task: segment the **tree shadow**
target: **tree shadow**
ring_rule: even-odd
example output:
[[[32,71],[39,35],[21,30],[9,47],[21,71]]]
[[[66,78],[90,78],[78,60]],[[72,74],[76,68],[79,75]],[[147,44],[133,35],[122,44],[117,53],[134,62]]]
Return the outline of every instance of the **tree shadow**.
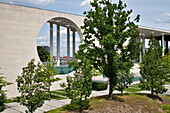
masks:
[[[119,96],[121,95],[114,94],[113,96],[112,94],[113,101],[125,102],[124,101],[122,98],[118,97]],[[99,96],[93,98],[95,99],[103,99],[108,100],[108,95],[102,95],[104,96]]]
[[[163,100],[159,95],[153,95],[153,96],[150,94],[146,94],[147,96],[148,97],[154,100],[164,101]]]

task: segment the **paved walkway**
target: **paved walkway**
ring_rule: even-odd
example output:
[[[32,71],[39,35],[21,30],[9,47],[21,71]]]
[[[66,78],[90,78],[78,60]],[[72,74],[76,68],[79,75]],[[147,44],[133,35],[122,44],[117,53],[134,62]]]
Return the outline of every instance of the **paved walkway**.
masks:
[[[50,101],[45,101],[43,106],[39,108],[34,112],[37,113],[43,113],[51,110],[56,109],[65,105],[69,104],[71,100],[69,99],[57,100],[53,99]],[[13,102],[15,103],[10,103],[6,104],[7,108],[1,113],[25,113],[26,107],[19,104],[20,103]],[[109,93],[108,88],[107,90],[101,91],[92,91],[92,93],[91,97],[106,95]],[[165,85],[165,86],[168,90],[167,92],[162,95],[170,95],[170,85]],[[138,93],[150,93],[150,91],[141,91]],[[115,94],[116,93],[121,93],[118,91],[114,91],[113,93]]]

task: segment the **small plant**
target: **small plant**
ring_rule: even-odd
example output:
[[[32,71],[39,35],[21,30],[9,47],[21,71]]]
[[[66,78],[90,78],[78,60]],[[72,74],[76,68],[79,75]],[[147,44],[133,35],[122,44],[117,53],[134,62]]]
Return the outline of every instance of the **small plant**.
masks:
[[[25,112],[28,112],[33,113],[37,108],[42,106],[44,102],[44,100],[48,97],[49,100],[50,98],[50,87],[52,84],[54,82],[59,80],[59,78],[57,78],[53,77],[57,74],[56,70],[54,70],[54,64],[53,60],[49,58],[47,61],[47,65],[45,68],[42,64],[38,63],[37,66],[34,62],[36,61],[33,59],[29,62],[27,67],[23,67],[23,69],[22,76],[18,76],[16,80],[17,84],[18,90],[21,94],[20,98],[19,99],[20,104],[21,104],[27,107],[28,109],[29,110]]]
[[[161,106],[162,110],[167,110],[167,113],[170,113],[170,104],[165,104]]]
[[[3,73],[0,73],[0,113],[1,112],[5,109],[5,105],[4,104],[7,100],[6,94],[4,93],[7,91],[2,89],[2,88],[8,85],[9,85],[13,84],[4,80],[6,78],[3,76],[1,76]],[[1,68],[0,67],[0,69],[1,69]]]
[[[117,83],[118,81],[117,87],[116,85],[115,89],[122,92],[120,93],[123,94],[123,90],[125,90],[125,88],[128,88],[128,84],[129,85],[133,82],[134,74],[127,71],[120,71],[118,74],[117,81],[118,79]]]
[[[170,68],[166,66],[165,65],[166,62],[165,62],[162,56],[162,50],[161,46],[160,46],[158,41],[151,35],[151,38],[149,42],[149,46],[150,46],[147,52],[143,55],[141,64],[140,65],[140,73],[142,77],[141,76],[139,87],[143,89],[151,91],[151,95],[153,98],[153,93],[155,92],[156,94],[165,92],[168,90],[162,85],[164,85],[168,77],[168,73],[167,68]]]
[[[91,69],[92,71],[90,63],[88,61],[84,63],[83,64],[78,70],[77,68],[74,74],[74,77],[72,77],[68,76],[67,79],[67,85],[63,84],[60,86],[65,87],[65,91],[66,95],[70,100],[71,98],[71,102],[70,107],[74,109],[79,109],[79,110],[81,113],[83,109],[87,109],[89,106],[90,99],[89,101],[88,96],[89,98],[92,91],[92,76]],[[76,63],[75,61],[74,63]]]
[[[43,70],[44,74],[45,75],[40,77],[42,77],[42,79],[47,87],[47,91],[49,95],[49,101],[50,99],[51,94],[50,91],[50,87],[54,81],[55,82],[61,80],[60,78],[56,77],[55,76],[60,73],[56,71],[58,70],[55,69],[55,67],[56,69],[54,60],[49,54],[46,65],[44,68],[44,72]]]
[[[20,104],[21,104],[27,107],[28,110],[25,111],[28,112],[33,113],[37,108],[42,106],[43,105],[46,92],[47,86],[46,88],[45,84],[44,84],[41,76],[44,76],[43,70],[43,66],[39,63],[37,65],[33,63],[36,61],[33,58],[28,64],[28,66],[22,68],[23,72],[22,71],[22,76],[18,76],[16,80],[17,84],[18,90],[21,94],[20,99]]]

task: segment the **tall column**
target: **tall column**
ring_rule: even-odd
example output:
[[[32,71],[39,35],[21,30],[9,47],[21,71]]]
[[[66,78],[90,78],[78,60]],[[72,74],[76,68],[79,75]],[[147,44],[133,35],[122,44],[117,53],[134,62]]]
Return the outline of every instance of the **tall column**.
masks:
[[[145,36],[143,34],[143,55],[145,52]]]
[[[162,33],[162,44],[163,54],[164,56],[164,33]]]
[[[60,25],[57,25],[57,66],[60,66]]]
[[[75,55],[74,57],[75,49],[75,31],[73,29],[73,61],[75,61]]]
[[[143,61],[142,60],[142,52],[140,48],[140,51],[139,62]],[[142,36],[142,34],[139,34],[139,41],[142,42],[141,38]],[[141,44],[140,47],[141,49]]]
[[[71,29],[67,28],[67,61],[70,61],[70,30]]]
[[[169,51],[168,48],[168,40],[166,40],[166,53],[167,55]]]
[[[53,56],[53,23],[50,23],[50,54],[52,58]]]

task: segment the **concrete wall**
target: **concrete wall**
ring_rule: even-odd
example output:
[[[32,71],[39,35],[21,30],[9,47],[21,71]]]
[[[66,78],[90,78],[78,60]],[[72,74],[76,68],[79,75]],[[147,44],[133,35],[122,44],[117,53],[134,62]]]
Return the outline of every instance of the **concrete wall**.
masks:
[[[38,56],[36,47],[37,45],[37,39],[39,32],[41,28],[44,24],[45,23],[52,18],[61,17],[66,18],[70,20],[76,24],[79,28],[83,23],[83,21],[84,17],[76,15],[69,14],[51,11],[45,10],[26,7],[13,5],[8,4],[0,3],[0,68],[1,66],[0,72],[2,72],[7,79],[6,80],[10,82],[15,83],[5,88],[9,90],[7,93],[8,98],[9,97],[13,97],[18,95],[15,81],[18,75],[21,75],[22,67],[26,66],[29,61],[33,58],[37,59],[36,60],[36,61],[40,61]]]

